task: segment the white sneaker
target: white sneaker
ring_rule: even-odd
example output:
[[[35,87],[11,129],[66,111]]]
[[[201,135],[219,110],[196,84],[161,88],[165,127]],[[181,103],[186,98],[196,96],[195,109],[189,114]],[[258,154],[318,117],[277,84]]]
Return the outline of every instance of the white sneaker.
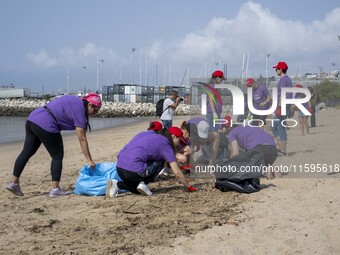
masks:
[[[117,185],[118,181],[113,179],[114,180],[108,180],[107,182],[106,193],[106,197],[113,197],[118,195],[119,189]]]
[[[137,187],[137,189],[142,195],[147,196],[151,196],[152,194],[152,193],[149,188],[148,185],[146,185],[142,180],[142,183],[141,181]]]
[[[163,175],[166,176],[170,174],[171,172],[172,174],[172,172],[171,168],[164,168],[160,171],[159,175]]]

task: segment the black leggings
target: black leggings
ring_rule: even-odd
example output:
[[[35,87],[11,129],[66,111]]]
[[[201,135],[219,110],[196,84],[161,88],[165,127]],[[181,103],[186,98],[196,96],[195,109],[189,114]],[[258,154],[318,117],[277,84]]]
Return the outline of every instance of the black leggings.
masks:
[[[122,182],[118,181],[117,185],[119,189],[127,190],[131,192],[136,194],[140,194],[137,189],[137,187],[142,180],[146,184],[150,184],[148,183],[153,182],[162,169],[164,165],[164,161],[153,161],[155,162],[150,162],[147,167],[147,169],[151,169],[148,173],[143,176],[135,172],[133,172],[117,167],[117,172],[119,176],[122,180]]]
[[[60,133],[53,133],[46,131],[37,125],[29,121],[27,121],[25,126],[26,130],[26,135],[23,149],[17,158],[15,162],[13,173],[14,176],[19,177],[24,169],[29,159],[35,154],[42,143],[45,147],[50,155],[52,159],[51,165],[51,169],[52,181],[60,181],[62,169],[62,162],[64,154],[64,149],[63,144],[62,137]]]

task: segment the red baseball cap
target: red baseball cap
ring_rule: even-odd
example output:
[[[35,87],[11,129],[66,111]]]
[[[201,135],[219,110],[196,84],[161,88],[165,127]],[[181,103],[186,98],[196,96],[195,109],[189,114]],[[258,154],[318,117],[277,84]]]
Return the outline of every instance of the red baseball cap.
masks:
[[[232,119],[231,116],[227,115],[224,117],[224,118],[227,123],[226,124],[225,123],[226,127],[230,127],[232,123]]]
[[[252,78],[248,78],[246,81],[245,86],[247,87],[251,87],[251,85],[256,81]]]
[[[296,84],[295,87],[298,88],[302,88],[304,87],[300,84]]]
[[[186,144],[188,143],[186,139],[183,137],[183,133],[181,129],[177,127],[173,126],[171,126],[168,130],[170,134],[174,135],[180,138],[182,143]]]
[[[277,62],[279,63],[275,66],[272,67],[275,68],[286,70],[288,69],[288,65],[284,62]]]
[[[163,129],[162,123],[161,123],[158,121],[154,121],[150,122],[148,130],[159,131]]]
[[[224,74],[221,70],[217,70],[213,72],[212,77],[218,77],[218,76],[223,78],[224,79],[225,79]]]

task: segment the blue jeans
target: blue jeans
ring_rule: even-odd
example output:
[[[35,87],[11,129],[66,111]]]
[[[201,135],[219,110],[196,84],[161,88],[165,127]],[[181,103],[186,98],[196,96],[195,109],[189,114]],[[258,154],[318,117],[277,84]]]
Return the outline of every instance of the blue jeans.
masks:
[[[282,125],[282,123],[281,122],[288,118],[286,117],[290,115],[291,110],[290,106],[287,106],[286,111],[286,115],[282,115],[278,118],[275,113],[274,115],[274,119],[272,128],[272,132],[275,137],[280,137],[278,138],[282,141],[286,141],[288,140],[287,136],[286,127]]]
[[[219,125],[215,125],[215,128],[214,125],[214,120],[213,113],[209,113],[209,111],[206,115],[206,118],[209,124],[209,131],[212,132],[217,132],[219,128]],[[218,117],[219,118],[220,118],[219,114]]]
[[[172,126],[172,120],[161,120],[163,125],[164,126],[162,127],[167,129]]]

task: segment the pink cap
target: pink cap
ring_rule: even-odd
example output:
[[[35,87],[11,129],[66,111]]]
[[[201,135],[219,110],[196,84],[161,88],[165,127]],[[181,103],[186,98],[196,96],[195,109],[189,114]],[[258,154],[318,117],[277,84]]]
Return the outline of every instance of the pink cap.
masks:
[[[83,97],[82,100],[86,100],[90,103],[96,107],[101,108],[102,104],[102,102],[99,94],[93,93],[89,93],[89,94]]]

